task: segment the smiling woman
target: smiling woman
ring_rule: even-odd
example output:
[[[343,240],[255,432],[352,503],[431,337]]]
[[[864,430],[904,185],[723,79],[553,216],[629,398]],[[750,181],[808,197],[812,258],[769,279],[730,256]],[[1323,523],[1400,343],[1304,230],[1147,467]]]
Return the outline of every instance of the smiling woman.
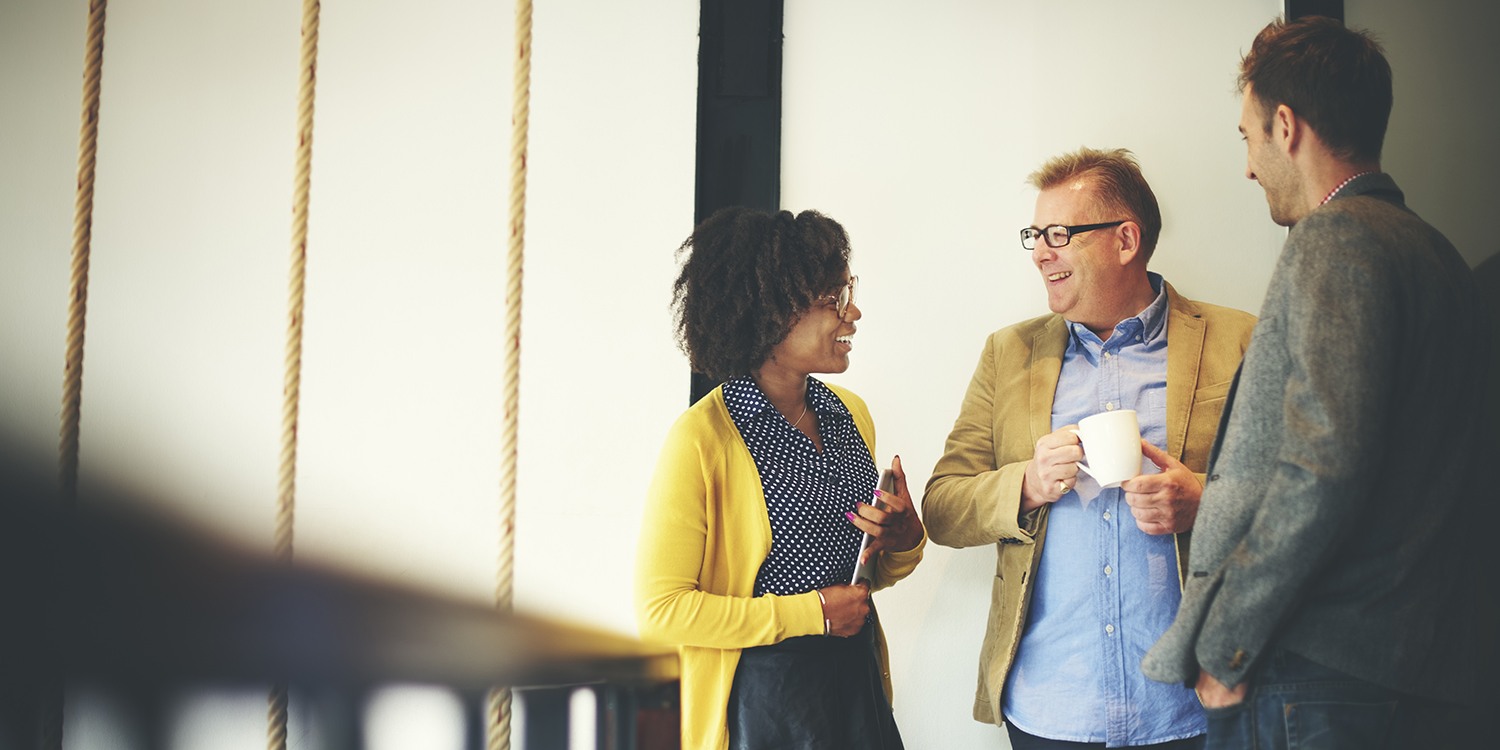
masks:
[[[769,357],[772,348],[786,336],[798,317],[820,296],[847,280],[850,246],[842,226],[813,210],[795,216],[785,210],[774,216],[741,206],[722,209],[698,226],[678,251],[688,257],[674,286],[674,308],[677,315],[679,340],[694,370],[722,380],[746,374]]]
[[[847,371],[860,310],[855,300],[856,280],[849,272],[849,239],[840,225],[815,211],[771,213],[728,207],[698,226],[680,249],[687,257],[673,291],[679,339],[695,370],[725,382],[679,417],[662,449],[647,499],[636,565],[636,611],[642,638],[677,645],[682,659],[683,747],[902,747],[891,710],[888,659],[869,593],[906,577],[920,560],[925,538],[897,458],[893,465],[895,493],[876,491],[873,422],[861,398],[809,375]],[[874,586],[850,585],[864,532],[873,537],[865,557],[876,559]]]

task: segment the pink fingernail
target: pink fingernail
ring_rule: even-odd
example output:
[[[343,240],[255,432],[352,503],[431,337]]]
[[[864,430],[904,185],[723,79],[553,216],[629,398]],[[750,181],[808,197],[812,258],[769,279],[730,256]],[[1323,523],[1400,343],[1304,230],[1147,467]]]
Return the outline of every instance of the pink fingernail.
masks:
[[[846,518],[852,522],[855,518],[855,514],[852,512],[846,512]]]
[[[877,489],[875,490],[874,491],[874,496],[877,498],[883,497],[883,493],[881,490]]]

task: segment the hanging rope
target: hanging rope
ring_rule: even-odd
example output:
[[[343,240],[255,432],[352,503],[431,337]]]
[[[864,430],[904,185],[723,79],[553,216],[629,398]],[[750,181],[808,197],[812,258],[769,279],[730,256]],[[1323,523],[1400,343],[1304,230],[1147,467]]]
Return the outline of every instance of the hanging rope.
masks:
[[[498,611],[510,613],[513,600],[513,572],[519,392],[520,328],[524,247],[531,50],[532,0],[516,0],[513,94],[509,231],[505,294],[506,303],[502,395],[504,415],[501,450],[499,555],[496,584],[496,603]],[[510,747],[511,693],[509,687],[500,687],[490,693],[488,750],[506,750]]]
[[[319,0],[303,0],[297,125],[298,141],[294,176],[288,321],[283,394],[282,435],[273,549],[275,559],[290,562],[293,553],[296,465],[299,410],[304,291],[318,35],[320,7]],[[271,688],[268,703],[268,750],[285,750],[287,743],[288,695],[286,684],[277,684]]]
[[[66,341],[64,382],[60,437],[60,483],[62,499],[70,505],[76,500],[83,359],[91,237],[93,200],[106,6],[106,0],[91,0],[87,30],[74,226],[70,276],[70,294]]]
[[[79,430],[82,394],[82,379],[96,158],[104,34],[107,0],[91,0],[87,23],[73,239],[71,258],[63,393],[60,424],[59,463],[60,500],[69,507],[76,505],[79,456]],[[60,678],[46,680],[40,687],[40,747],[46,750],[61,750],[63,721],[63,686]]]

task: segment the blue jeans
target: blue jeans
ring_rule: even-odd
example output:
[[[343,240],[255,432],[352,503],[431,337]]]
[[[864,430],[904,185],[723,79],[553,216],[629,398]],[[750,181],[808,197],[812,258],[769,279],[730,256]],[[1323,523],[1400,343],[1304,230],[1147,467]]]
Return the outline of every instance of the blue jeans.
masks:
[[[1276,650],[1250,681],[1245,700],[1233,706],[1205,709],[1208,729],[1206,750],[1376,750],[1380,748],[1426,748],[1430,738],[1420,729],[1437,706],[1429,701],[1381,687],[1319,664],[1285,650]]]
[[[1028,734],[1007,721],[1006,726],[1012,750],[1104,750],[1106,743],[1081,743],[1043,738]],[[1133,750],[1203,750],[1204,734],[1195,737],[1155,744],[1139,746],[1133,746]]]

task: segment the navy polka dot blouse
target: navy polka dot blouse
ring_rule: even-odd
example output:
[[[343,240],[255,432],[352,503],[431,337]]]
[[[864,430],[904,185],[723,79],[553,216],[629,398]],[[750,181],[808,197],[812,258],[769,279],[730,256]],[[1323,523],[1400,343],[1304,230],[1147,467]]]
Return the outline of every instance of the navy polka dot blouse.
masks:
[[[873,459],[844,403],[818,380],[808,377],[807,399],[809,411],[817,414],[824,451],[819,453],[811,439],[794,427],[773,406],[752,378],[745,376],[723,384],[725,404],[759,471],[770,520],[773,545],[757,576],[753,595],[795,595],[834,585],[850,583],[862,534],[845,516],[859,503],[871,501],[878,479]]]

